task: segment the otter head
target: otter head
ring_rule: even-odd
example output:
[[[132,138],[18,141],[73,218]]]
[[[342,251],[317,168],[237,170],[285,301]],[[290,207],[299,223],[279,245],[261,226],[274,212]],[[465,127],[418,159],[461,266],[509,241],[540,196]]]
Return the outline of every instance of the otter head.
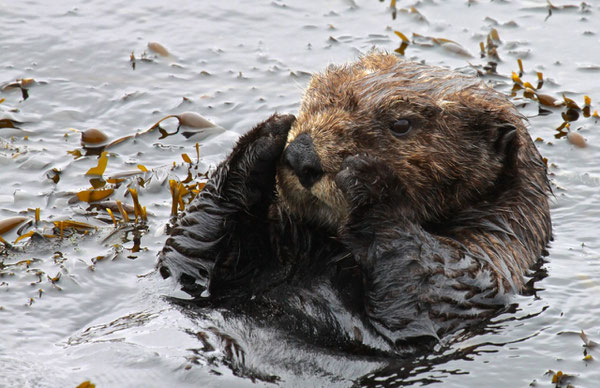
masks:
[[[399,206],[407,217],[419,223],[439,222],[452,216],[454,212],[482,201],[487,201],[514,166],[520,136],[524,134],[524,127],[515,109],[503,96],[484,85],[476,78],[445,69],[400,60],[392,55],[373,53],[350,65],[333,67],[313,77],[304,95],[300,111],[290,131],[277,171],[277,186],[280,202],[290,213],[306,222],[336,230],[348,217],[350,206],[334,181],[346,156],[365,154],[374,156],[393,169],[402,184]]]

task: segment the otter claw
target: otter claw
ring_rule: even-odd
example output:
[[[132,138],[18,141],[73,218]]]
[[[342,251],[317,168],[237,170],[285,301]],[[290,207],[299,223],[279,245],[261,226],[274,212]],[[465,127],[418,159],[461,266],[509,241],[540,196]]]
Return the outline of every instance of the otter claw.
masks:
[[[366,157],[357,155],[353,155],[344,159],[341,166],[341,171],[335,176],[335,182],[339,189],[344,193],[346,200],[350,203],[352,207],[357,207],[369,202],[369,200],[372,195],[369,181],[365,183],[365,178],[370,174],[365,172],[369,170],[370,161],[366,160]]]
[[[348,169],[352,169],[357,170],[365,168],[372,162],[376,162],[376,158],[370,157],[366,155],[353,155],[346,157],[343,161],[341,165],[341,170]]]

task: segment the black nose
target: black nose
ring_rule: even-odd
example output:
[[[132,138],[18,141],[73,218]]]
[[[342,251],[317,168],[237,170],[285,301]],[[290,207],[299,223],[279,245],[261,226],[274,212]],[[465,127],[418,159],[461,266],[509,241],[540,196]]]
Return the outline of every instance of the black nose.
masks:
[[[283,155],[283,162],[293,169],[303,187],[310,188],[323,174],[322,167],[318,156],[315,151],[312,139],[309,134],[304,133],[297,136],[285,149]]]

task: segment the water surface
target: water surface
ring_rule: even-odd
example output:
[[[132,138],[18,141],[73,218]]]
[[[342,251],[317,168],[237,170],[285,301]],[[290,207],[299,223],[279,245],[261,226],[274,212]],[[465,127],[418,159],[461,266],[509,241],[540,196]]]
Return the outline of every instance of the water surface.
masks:
[[[398,2],[395,16],[388,3],[373,0],[237,2],[209,1],[52,1],[0,1],[0,119],[11,119],[0,127],[0,220],[21,216],[34,220],[36,207],[40,209],[40,223],[8,231],[1,236],[12,244],[20,235],[35,229],[40,235],[24,238],[0,255],[0,386],[73,387],[88,379],[99,387],[176,386],[251,386],[278,383],[285,386],[407,385],[438,382],[444,386],[553,386],[552,375],[559,371],[572,376],[567,383],[583,387],[595,387],[600,379],[599,348],[586,348],[579,334],[583,330],[590,339],[600,343],[600,238],[599,120],[579,112],[569,127],[588,140],[585,148],[575,147],[558,131],[567,107],[545,108],[514,88],[511,72],[519,72],[517,58],[524,64],[521,80],[538,87],[537,71],[544,75],[540,92],[561,100],[565,94],[583,108],[585,95],[592,99],[591,114],[600,104],[599,11],[594,3],[530,1]],[[235,376],[228,364],[228,345],[206,330],[223,318],[189,315],[162,296],[178,294],[175,286],[154,273],[155,259],[165,240],[164,227],[172,210],[169,180],[204,179],[202,175],[225,156],[239,135],[274,112],[297,112],[302,91],[312,74],[329,64],[351,61],[374,47],[391,52],[402,45],[397,30],[411,41],[403,53],[406,58],[483,74],[490,60],[497,61],[497,73],[483,78],[510,96],[529,120],[531,134],[548,163],[555,195],[552,201],[554,236],[545,270],[549,276],[537,282],[535,295],[514,297],[518,307],[499,317],[478,336],[453,336],[433,354],[393,366],[307,351],[301,363],[265,367],[263,380]],[[100,129],[111,141],[138,134],[109,149],[104,188],[115,188],[108,201],[134,205],[127,188],[136,188],[147,211],[147,223],[131,222],[116,229],[108,213],[79,200],[75,194],[101,183],[84,174],[99,163],[97,152],[81,147],[81,132],[92,128]],[[163,121],[162,130],[144,132],[165,116],[189,111],[196,112],[228,130],[220,133],[175,133],[176,119]],[[38,236],[60,234],[53,221],[82,221],[98,229],[64,228],[63,238]],[[497,58],[480,55],[480,44],[498,32]],[[170,52],[166,57],[147,49],[148,42],[158,42]],[[278,341],[274,334],[257,333],[257,341]],[[219,345],[209,350],[198,333],[206,333],[208,341]],[[342,365],[348,369],[344,376],[330,374]],[[106,182],[109,177],[124,179],[121,183]]]

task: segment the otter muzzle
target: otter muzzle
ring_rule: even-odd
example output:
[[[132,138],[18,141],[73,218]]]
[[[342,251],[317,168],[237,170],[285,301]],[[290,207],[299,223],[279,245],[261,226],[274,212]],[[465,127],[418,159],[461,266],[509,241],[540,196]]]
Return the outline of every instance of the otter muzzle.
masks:
[[[323,172],[320,160],[315,150],[311,136],[307,133],[302,133],[295,138],[286,148],[283,153],[283,163],[290,167],[298,178],[300,182],[305,188],[310,189],[314,183],[320,179],[323,174]]]

